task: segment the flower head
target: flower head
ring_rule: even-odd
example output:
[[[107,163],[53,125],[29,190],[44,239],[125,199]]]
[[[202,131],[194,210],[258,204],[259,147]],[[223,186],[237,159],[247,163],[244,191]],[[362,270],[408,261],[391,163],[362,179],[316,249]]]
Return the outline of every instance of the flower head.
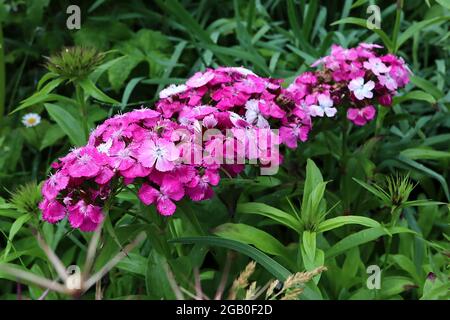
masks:
[[[34,127],[40,124],[41,120],[41,118],[38,114],[34,113],[28,113],[22,117],[22,122],[27,128]]]

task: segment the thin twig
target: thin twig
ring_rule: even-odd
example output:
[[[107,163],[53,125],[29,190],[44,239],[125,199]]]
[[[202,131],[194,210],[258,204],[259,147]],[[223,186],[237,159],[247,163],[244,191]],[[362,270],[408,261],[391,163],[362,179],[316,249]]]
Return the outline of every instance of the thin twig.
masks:
[[[70,294],[69,290],[66,289],[66,287],[58,283],[49,280],[40,276],[38,276],[30,272],[18,269],[19,268],[12,267],[5,265],[0,265],[0,271],[4,272],[19,279],[23,281],[30,282],[39,286],[43,288],[47,288],[58,292],[66,294]]]
[[[67,273],[66,268],[64,265],[55,253],[48,245],[43,238],[40,233],[36,229],[36,238],[40,246],[47,256],[49,260],[52,264],[59,276],[64,282],[67,281],[68,276]]]
[[[203,299],[199,298],[188,290],[181,286],[179,286],[179,289],[191,298],[195,300],[201,300]]]
[[[202,289],[200,276],[199,271],[199,270],[196,266],[193,271],[194,271],[195,287],[196,294],[197,298],[196,300],[202,300],[203,293]]]
[[[48,287],[37,300],[44,300],[50,292],[50,290]]]
[[[221,279],[214,298],[216,300],[220,300],[222,297],[227,282],[232,260],[233,260],[234,256],[233,252],[229,251],[228,250],[224,268]]]
[[[103,294],[101,284],[101,280],[100,280],[96,282],[96,287],[95,300],[102,300],[103,298]]]
[[[22,300],[22,288],[20,282],[18,282],[16,283],[17,291],[17,300]]]
[[[93,275],[87,280],[83,283],[83,290],[86,291],[91,287],[98,281],[107,273],[118,263],[136,246],[146,238],[145,232],[141,232],[135,239],[135,240],[123,248],[123,250],[119,252],[116,256],[103,266],[98,272]]]
[[[101,233],[102,227],[104,225],[99,225],[101,226],[98,226],[93,235],[89,243],[86,257],[82,279],[87,279],[89,275],[95,259],[95,255],[99,241]]]
[[[170,268],[167,263],[166,261],[163,265],[164,268],[167,276],[167,278],[172,289],[175,294],[177,300],[184,300],[184,297],[181,291],[179,286],[177,285],[176,280]]]

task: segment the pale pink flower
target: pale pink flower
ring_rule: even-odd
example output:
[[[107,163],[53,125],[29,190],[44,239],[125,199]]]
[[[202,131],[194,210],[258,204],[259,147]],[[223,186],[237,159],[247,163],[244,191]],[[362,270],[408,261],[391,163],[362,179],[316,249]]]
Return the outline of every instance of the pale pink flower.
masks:
[[[380,58],[372,57],[368,59],[370,60],[364,62],[363,64],[365,69],[370,70],[376,75],[378,76],[387,72],[391,69],[385,65],[381,60]]]
[[[262,128],[267,128],[269,127],[269,123],[265,117],[262,114],[259,107],[259,101],[255,99],[250,99],[252,100],[248,100],[245,106],[246,111],[245,116],[246,121],[251,124],[256,124],[257,127]]]
[[[198,72],[194,74],[191,78],[187,80],[186,84],[188,87],[195,88],[201,87],[205,85],[214,78],[214,72],[210,71],[205,71],[207,72]]]
[[[174,167],[174,163],[179,157],[179,150],[175,147],[174,143],[165,139],[160,138],[155,141],[151,139],[145,141],[139,149],[138,152],[138,160],[143,166],[147,168],[151,168],[155,167],[159,171],[164,172],[172,170]]]

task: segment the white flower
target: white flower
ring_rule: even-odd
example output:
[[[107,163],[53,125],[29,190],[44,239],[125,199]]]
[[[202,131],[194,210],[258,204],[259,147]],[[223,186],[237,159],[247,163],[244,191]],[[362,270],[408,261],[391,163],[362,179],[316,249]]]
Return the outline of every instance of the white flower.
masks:
[[[246,102],[245,107],[246,111],[245,115],[246,121],[252,124],[256,122],[256,126],[260,128],[265,128],[269,127],[269,123],[268,122],[261,113],[259,107],[259,101],[255,99],[251,99]]]
[[[337,113],[337,109],[333,107],[333,102],[331,98],[327,95],[323,94],[319,94],[318,97],[318,105],[314,105],[310,106],[310,114],[313,116],[317,116],[322,117],[325,115],[328,117],[332,117]]]
[[[250,70],[243,67],[223,67],[219,69],[220,71],[231,72],[236,72],[241,74],[245,76],[249,75],[253,75],[256,76],[256,74]]]
[[[109,151],[112,146],[113,141],[111,140],[113,139],[107,139],[109,140],[97,146],[97,150],[101,153],[103,153],[109,155]]]
[[[22,119],[22,124],[23,122],[24,126],[28,127],[28,128],[36,126],[41,122],[41,118],[38,114],[34,113],[27,113],[29,114],[24,115]]]
[[[373,97],[373,94],[371,90],[375,87],[375,83],[371,80],[364,84],[364,78],[362,77],[358,77],[358,78],[351,80],[351,81],[348,86],[349,90],[353,92],[355,96],[358,100],[362,100],[365,98],[369,98],[369,99]]]
[[[389,71],[390,69],[390,67],[388,67],[378,58],[373,57],[368,59],[370,60],[363,63],[365,69],[366,68],[367,70],[371,70],[374,74],[378,76],[383,73],[383,74]]]
[[[175,94],[181,93],[187,90],[187,86],[183,84],[178,86],[173,84],[159,92],[159,95],[160,99],[164,99],[169,97]]]

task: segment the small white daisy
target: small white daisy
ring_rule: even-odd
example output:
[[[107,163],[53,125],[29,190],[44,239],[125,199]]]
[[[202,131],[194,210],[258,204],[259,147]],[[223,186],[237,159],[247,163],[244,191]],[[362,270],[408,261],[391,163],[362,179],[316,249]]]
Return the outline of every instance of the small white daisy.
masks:
[[[27,113],[29,114],[24,115],[22,119],[22,124],[23,122],[24,126],[28,127],[28,128],[36,126],[41,122],[41,118],[38,114],[34,113]]]

